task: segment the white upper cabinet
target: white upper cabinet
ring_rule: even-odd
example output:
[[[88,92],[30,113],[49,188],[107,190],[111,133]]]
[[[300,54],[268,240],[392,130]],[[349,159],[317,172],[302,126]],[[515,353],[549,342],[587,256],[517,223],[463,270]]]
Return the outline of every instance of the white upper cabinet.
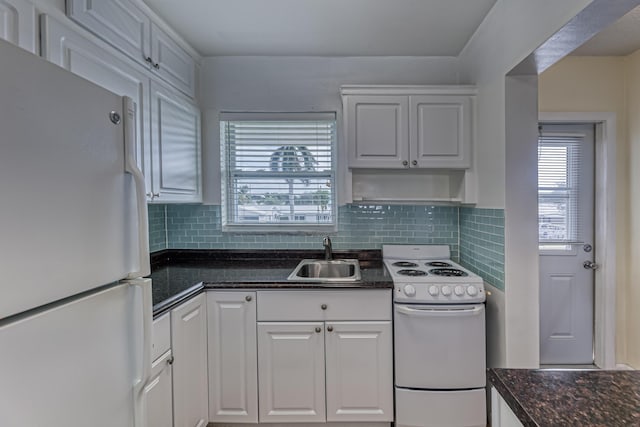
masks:
[[[165,86],[152,81],[151,86],[151,114],[153,118],[152,123],[152,186],[153,200],[160,202],[201,202],[202,198],[201,183],[200,148],[200,110],[192,104],[190,100]]]
[[[196,66],[194,59],[176,42],[157,25],[153,23],[150,17],[140,8],[129,0],[114,0],[106,1],[84,0],[67,0],[67,15],[72,19],[149,69],[153,71],[160,77],[193,99],[195,95]]]
[[[41,15],[41,22],[41,45],[42,56],[48,60],[74,73],[119,95],[132,98],[136,107],[136,153],[138,165],[145,176],[147,189],[151,188],[150,118],[149,105],[149,77],[142,71],[128,63],[127,58],[95,38],[91,39],[77,30],[46,15]]]
[[[396,168],[408,166],[409,151],[408,116],[408,98],[404,96],[361,96],[355,95],[347,97],[346,104],[346,115],[349,162],[349,167],[378,168]]]
[[[469,169],[472,164],[471,158],[473,139],[473,100],[475,88],[467,86],[344,86],[342,90],[344,109],[344,123],[348,148],[350,168],[397,169],[421,168],[426,169]]]
[[[29,2],[25,0],[0,0],[0,38],[19,46],[33,53],[37,54],[37,27],[35,7]]]
[[[152,24],[151,43],[151,57],[153,60],[153,69],[164,79],[186,94],[193,97],[195,92],[195,63],[188,53],[183,50],[179,45],[157,26]]]
[[[467,96],[445,95],[417,95],[409,97],[410,125],[409,135],[411,167],[432,168],[467,168],[471,167],[472,113],[471,97]]]
[[[67,15],[76,22],[88,29],[138,62],[145,64],[150,55],[150,45],[151,21],[141,9],[128,0],[111,0],[107,1],[83,0],[67,0]]]

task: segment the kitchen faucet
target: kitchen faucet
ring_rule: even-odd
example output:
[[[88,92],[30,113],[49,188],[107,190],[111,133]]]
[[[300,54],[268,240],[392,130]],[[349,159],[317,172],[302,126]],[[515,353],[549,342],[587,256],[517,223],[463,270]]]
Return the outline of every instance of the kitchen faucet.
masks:
[[[323,242],[325,256],[325,260],[332,260],[333,258],[332,249],[332,245],[331,240],[329,236],[324,236],[322,244]]]

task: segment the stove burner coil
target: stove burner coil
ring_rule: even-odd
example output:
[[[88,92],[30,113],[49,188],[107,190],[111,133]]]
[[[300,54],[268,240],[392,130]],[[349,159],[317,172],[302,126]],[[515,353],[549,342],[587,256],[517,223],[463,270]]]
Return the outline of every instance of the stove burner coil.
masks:
[[[456,277],[461,277],[468,276],[468,274],[464,271],[453,268],[437,268],[429,270],[429,274],[430,273],[437,276]]]
[[[450,263],[441,261],[431,261],[433,262],[428,262],[427,261],[426,266],[435,267],[449,267],[453,266]]]
[[[408,276],[424,276],[428,274],[424,271],[422,270],[410,269],[405,269],[397,271],[397,274]]]
[[[407,261],[399,261],[394,263],[391,265],[398,267],[417,267],[418,265],[419,264]]]

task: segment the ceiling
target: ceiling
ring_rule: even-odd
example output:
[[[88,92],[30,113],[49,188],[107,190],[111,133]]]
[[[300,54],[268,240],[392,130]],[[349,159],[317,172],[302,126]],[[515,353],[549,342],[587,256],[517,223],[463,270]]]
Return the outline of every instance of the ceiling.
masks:
[[[496,0],[266,0],[143,0],[193,47],[204,56],[224,55],[313,56],[458,56],[494,4]]]
[[[573,51],[571,55],[578,56],[625,56],[634,52],[640,48],[640,6],[628,13],[613,24],[594,36],[594,37],[577,49]]]

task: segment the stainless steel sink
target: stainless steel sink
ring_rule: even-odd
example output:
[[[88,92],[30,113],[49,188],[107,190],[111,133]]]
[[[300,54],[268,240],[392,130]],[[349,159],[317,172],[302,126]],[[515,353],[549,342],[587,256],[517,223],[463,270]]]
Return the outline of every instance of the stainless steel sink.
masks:
[[[292,273],[288,276],[287,280],[296,281],[333,282],[353,282],[361,280],[360,265],[357,259],[319,260],[315,259],[303,259],[296,267]]]

